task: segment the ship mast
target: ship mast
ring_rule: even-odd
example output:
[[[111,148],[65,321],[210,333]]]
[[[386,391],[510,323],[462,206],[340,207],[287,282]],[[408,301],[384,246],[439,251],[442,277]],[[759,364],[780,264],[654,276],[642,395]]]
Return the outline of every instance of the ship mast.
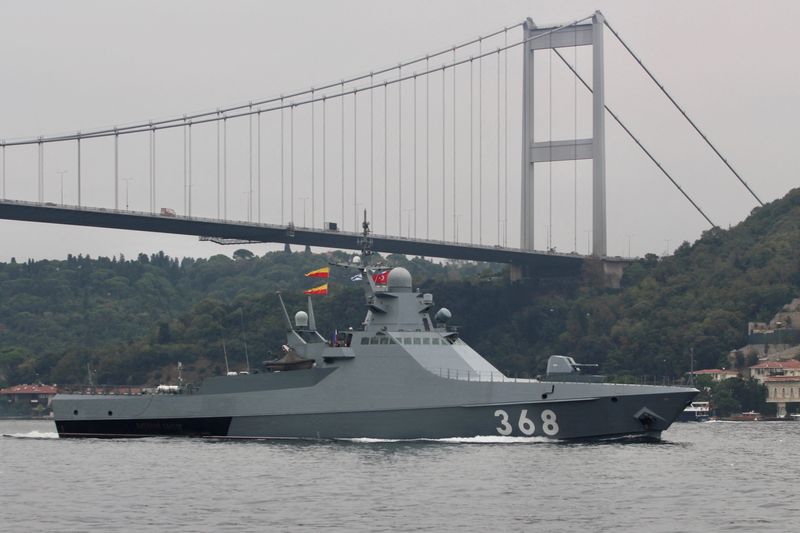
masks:
[[[369,223],[367,219],[367,210],[364,208],[362,227],[362,236],[357,240],[361,247],[361,256],[362,264],[366,267],[369,262],[369,256],[373,255],[372,248],[373,241],[370,235],[371,231],[370,230]]]

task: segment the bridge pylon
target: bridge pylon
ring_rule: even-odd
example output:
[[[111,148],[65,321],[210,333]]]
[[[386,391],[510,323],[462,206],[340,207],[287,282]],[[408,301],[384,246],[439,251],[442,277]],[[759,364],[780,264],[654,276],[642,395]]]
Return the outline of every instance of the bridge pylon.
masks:
[[[529,17],[523,25],[525,44],[523,56],[522,178],[521,183],[521,238],[520,247],[525,250],[535,250],[535,225],[534,212],[535,190],[534,163],[591,159],[593,172],[592,255],[602,257],[607,255],[605,152],[605,121],[603,46],[604,16],[598,11],[593,15],[591,23],[572,25],[541,37],[535,37],[553,31],[556,27],[538,28]],[[535,51],[578,46],[593,46],[593,129],[591,138],[558,140],[550,139],[538,142],[534,139],[534,109]]]

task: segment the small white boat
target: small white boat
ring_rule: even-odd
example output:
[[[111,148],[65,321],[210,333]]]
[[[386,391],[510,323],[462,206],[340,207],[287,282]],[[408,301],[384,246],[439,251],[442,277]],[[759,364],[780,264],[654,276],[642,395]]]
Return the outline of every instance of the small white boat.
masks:
[[[710,403],[706,401],[692,401],[676,419],[677,422],[695,422],[708,421],[710,416]]]

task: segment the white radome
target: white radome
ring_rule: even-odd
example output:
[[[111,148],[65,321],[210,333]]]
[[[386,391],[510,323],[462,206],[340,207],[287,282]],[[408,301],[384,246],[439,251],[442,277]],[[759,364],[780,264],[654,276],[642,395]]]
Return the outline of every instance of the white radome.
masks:
[[[390,272],[388,278],[388,284],[389,290],[396,289],[412,289],[412,277],[408,270],[402,267],[395,267]]]

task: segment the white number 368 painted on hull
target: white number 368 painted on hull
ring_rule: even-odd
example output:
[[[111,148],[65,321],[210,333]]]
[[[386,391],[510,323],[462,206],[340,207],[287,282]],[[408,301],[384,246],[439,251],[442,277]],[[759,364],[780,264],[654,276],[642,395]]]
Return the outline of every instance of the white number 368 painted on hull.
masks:
[[[541,428],[544,434],[548,436],[555,436],[559,431],[556,414],[551,409],[546,409],[541,412],[542,427]],[[534,421],[528,418],[528,409],[522,409],[516,426],[523,435],[528,436],[534,435],[536,428]],[[509,414],[504,410],[497,409],[493,415],[500,418],[500,425],[496,429],[499,435],[508,436],[512,434],[514,429],[512,425],[509,421]]]

